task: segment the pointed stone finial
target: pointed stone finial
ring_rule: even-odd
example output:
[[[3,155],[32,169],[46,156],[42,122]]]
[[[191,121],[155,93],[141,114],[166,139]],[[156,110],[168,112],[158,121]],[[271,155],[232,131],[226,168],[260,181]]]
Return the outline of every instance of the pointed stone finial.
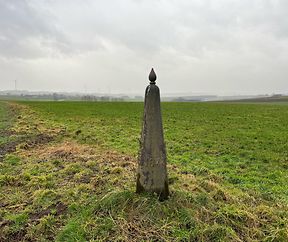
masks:
[[[150,84],[155,84],[155,82],[157,78],[156,74],[153,68],[152,68],[150,73],[149,76]]]

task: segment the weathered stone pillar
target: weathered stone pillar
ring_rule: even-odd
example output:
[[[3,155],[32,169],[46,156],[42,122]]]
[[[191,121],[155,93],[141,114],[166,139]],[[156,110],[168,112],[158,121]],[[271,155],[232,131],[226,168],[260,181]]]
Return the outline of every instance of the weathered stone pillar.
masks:
[[[150,85],[147,86],[145,94],[143,124],[140,145],[140,149],[138,161],[137,181],[136,188],[137,193],[145,192],[158,193],[160,201],[168,198],[169,194],[167,170],[166,165],[166,150],[164,141],[161,112],[160,103],[160,95],[159,88],[155,85],[156,75],[152,67],[152,69],[149,75]]]

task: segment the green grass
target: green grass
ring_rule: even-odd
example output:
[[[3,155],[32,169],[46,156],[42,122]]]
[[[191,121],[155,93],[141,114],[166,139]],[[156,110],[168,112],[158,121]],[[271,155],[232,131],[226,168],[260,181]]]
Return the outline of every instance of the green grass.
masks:
[[[221,175],[226,183],[246,189],[252,189],[272,199],[279,198],[288,201],[288,175],[287,171],[288,165],[288,106],[210,103],[162,103],[164,129],[169,162],[179,164],[182,169],[195,174],[211,171]],[[95,143],[137,156],[139,144],[138,140],[141,128],[141,120],[143,104],[139,103],[85,103],[81,102],[63,103],[56,103],[32,102],[27,104],[42,114],[43,119],[48,116],[53,125],[60,125],[67,128],[69,134],[73,135],[78,130],[82,131],[79,135],[73,137],[84,143]]]
[[[142,121],[143,103],[47,102],[21,102],[20,104],[12,104],[20,113],[11,128],[21,136],[33,137],[38,134],[44,133],[53,137],[53,141],[32,146],[25,138],[18,146],[15,153],[6,155],[1,165],[0,174],[1,203],[0,210],[0,240],[75,241],[163,241],[288,241],[288,236],[288,181],[287,177],[288,159],[288,106],[282,105],[223,103],[162,103],[162,109],[165,138],[169,164],[169,182],[172,193],[169,201],[159,202],[156,196],[146,194],[140,195],[135,194],[135,167]],[[6,115],[7,109],[3,108],[2,117]]]
[[[4,129],[6,125],[5,120],[4,122],[5,118],[7,111],[6,111],[4,103],[1,103],[0,101],[0,116],[1,120],[0,125],[0,129]]]
[[[1,133],[3,133],[5,129],[7,129],[9,125],[8,116],[9,116],[8,114],[7,105],[4,103],[0,102],[0,133],[1,131],[0,136],[0,145],[5,143],[6,141],[7,143],[7,137],[6,137]]]

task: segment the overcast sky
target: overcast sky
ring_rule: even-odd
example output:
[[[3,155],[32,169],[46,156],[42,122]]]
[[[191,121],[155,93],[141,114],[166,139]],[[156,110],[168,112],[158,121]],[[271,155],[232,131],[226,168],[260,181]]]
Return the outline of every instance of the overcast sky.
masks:
[[[278,93],[288,93],[288,0],[105,0],[0,0],[0,90],[14,89],[14,80],[17,79],[18,89],[38,91],[69,91],[115,93],[143,93],[148,81],[148,76],[152,66],[155,70],[158,77],[156,82],[160,86],[162,94],[173,93],[243,94]]]

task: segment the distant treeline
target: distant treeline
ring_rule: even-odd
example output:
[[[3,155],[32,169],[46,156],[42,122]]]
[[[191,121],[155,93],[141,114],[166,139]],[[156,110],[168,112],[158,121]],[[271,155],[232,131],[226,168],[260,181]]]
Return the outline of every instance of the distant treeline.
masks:
[[[237,102],[241,101],[239,102],[288,102],[288,96],[278,94],[276,95],[270,96],[268,97],[254,98],[238,100],[232,100],[236,102]]]
[[[12,94],[8,93],[6,94],[0,94],[0,99],[7,100],[45,100],[50,101],[48,100],[59,101],[67,101],[71,100],[76,101],[102,101],[107,102],[111,101],[111,102],[132,101],[142,101],[144,97],[140,96],[136,96],[132,97],[126,96],[122,96],[118,97],[106,95],[101,96],[91,95],[68,95],[56,93],[48,94]]]

